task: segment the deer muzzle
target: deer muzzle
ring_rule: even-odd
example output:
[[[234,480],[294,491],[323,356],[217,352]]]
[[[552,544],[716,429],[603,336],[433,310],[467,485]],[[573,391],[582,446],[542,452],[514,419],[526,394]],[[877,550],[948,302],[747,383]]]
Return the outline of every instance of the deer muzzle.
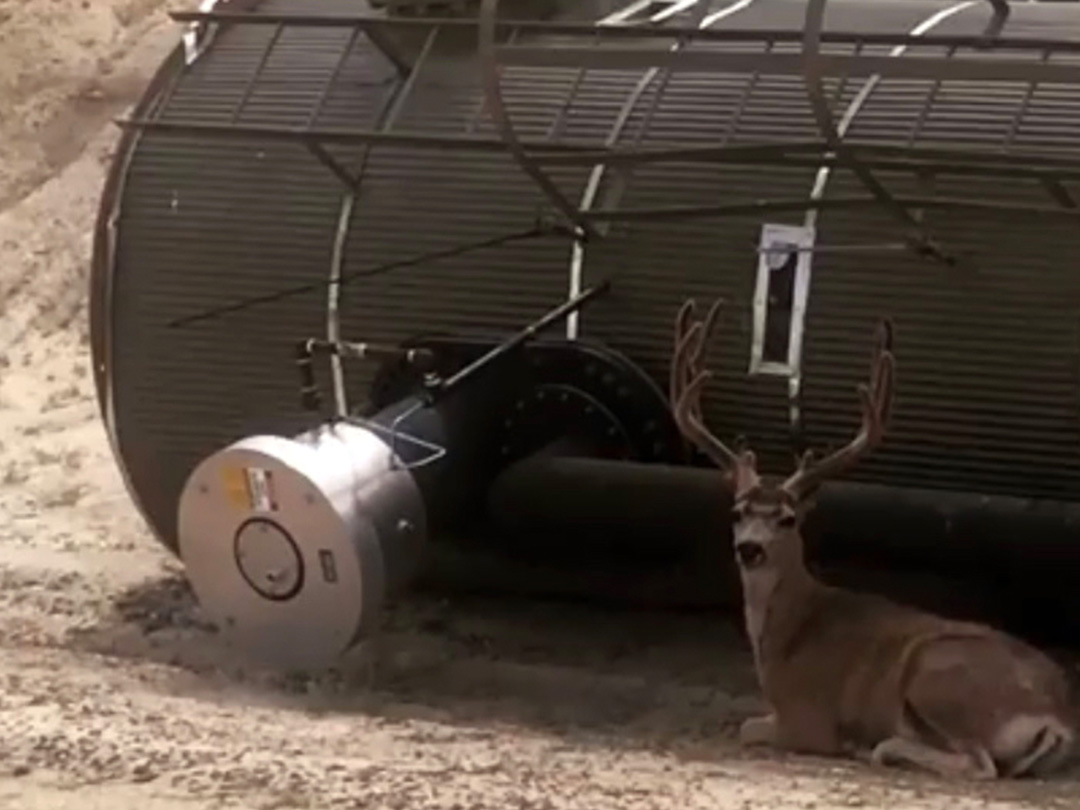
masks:
[[[743,569],[751,570],[759,566],[765,562],[767,557],[764,546],[760,542],[746,540],[739,542],[735,545],[735,555],[738,563]]]

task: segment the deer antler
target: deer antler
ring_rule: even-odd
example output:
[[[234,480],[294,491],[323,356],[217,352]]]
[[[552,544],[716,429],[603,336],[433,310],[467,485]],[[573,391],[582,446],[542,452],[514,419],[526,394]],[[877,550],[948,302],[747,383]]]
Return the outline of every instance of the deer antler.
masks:
[[[671,365],[670,400],[673,409],[683,393],[697,375],[702,372],[707,355],[708,341],[717,322],[723,299],[718,299],[709,310],[703,323],[693,321],[692,317],[696,309],[696,302],[692,299],[687,299],[677,313],[675,332],[675,354]],[[689,400],[689,407],[698,421],[702,421],[699,395]],[[706,379],[712,375],[706,372]]]
[[[702,389],[712,375],[704,366],[708,338],[717,322],[723,299],[718,299],[712,306],[703,322],[692,320],[697,304],[690,298],[681,307],[676,317],[675,332],[675,348],[670,370],[670,399],[675,421],[682,435],[706,455],[733,480],[747,482],[747,474],[756,478],[754,453],[748,451],[737,453],[731,450],[704,425],[700,402]]]
[[[782,487],[798,499],[805,497],[818,488],[823,481],[838,475],[852,466],[879,445],[884,436],[891,412],[894,387],[895,360],[891,350],[893,335],[891,322],[884,318],[879,324],[872,353],[869,385],[864,383],[857,386],[862,408],[862,423],[859,431],[850,443],[816,463],[811,450],[804,453],[794,474],[785,481]]]

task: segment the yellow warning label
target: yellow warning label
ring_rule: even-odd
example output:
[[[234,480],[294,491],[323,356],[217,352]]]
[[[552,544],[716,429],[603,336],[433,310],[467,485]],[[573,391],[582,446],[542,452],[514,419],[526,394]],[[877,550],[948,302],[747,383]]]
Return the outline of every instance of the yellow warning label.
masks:
[[[238,467],[225,467],[222,473],[224,487],[227,496],[234,505],[242,509],[251,509],[251,499],[246,476],[243,469]]]

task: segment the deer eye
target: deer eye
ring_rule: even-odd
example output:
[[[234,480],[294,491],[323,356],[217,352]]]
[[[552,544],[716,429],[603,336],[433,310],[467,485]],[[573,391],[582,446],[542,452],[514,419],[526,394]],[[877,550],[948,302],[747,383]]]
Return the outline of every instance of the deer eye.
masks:
[[[780,527],[785,529],[792,528],[796,525],[796,516],[792,513],[785,513],[778,519],[778,524]]]
[[[730,514],[732,522],[736,524],[742,521],[744,517],[744,513],[741,508],[737,507],[732,509]]]

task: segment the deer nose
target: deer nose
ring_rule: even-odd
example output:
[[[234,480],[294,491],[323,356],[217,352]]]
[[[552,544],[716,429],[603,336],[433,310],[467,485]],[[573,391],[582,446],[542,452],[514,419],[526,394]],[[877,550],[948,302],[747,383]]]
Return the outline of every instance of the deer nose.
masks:
[[[735,551],[738,562],[743,568],[750,569],[754,568],[765,562],[766,556],[764,546],[756,541],[743,541],[736,544]]]

